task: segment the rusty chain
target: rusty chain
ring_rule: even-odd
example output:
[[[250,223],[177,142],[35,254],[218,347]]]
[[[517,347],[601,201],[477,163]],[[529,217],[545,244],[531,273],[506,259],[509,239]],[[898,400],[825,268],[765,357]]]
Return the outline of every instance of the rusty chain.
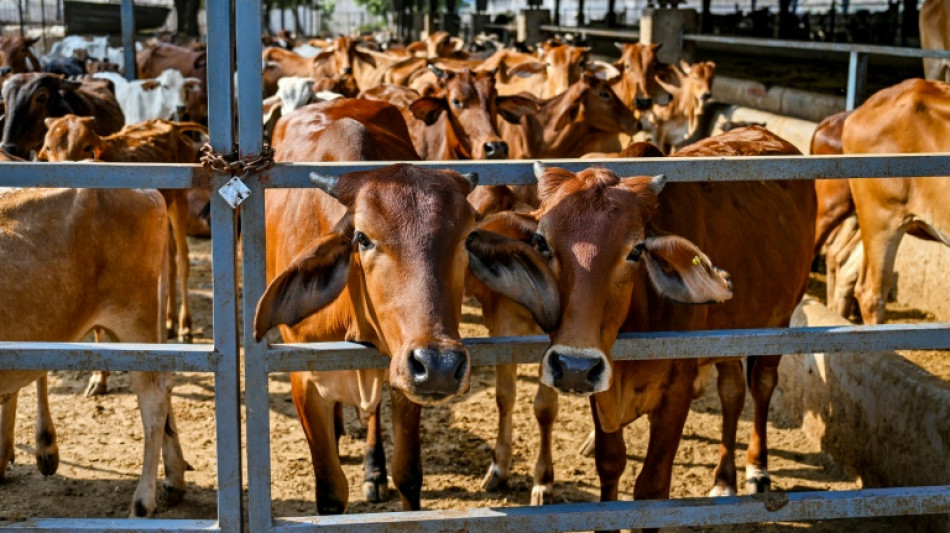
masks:
[[[210,143],[205,143],[201,148],[201,156],[200,160],[203,166],[215,172],[225,173],[234,176],[243,176],[251,172],[260,172],[271,168],[274,164],[274,150],[270,147],[265,145],[259,154],[251,154],[242,158],[237,158],[237,152],[221,153],[214,150]]]

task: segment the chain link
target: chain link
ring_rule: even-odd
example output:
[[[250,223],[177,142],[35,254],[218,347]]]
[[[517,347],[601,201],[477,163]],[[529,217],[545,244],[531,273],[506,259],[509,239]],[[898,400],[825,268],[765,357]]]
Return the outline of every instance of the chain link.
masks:
[[[201,154],[200,160],[203,166],[215,172],[227,173],[232,176],[243,176],[251,172],[260,172],[271,168],[274,164],[274,150],[268,146],[264,146],[260,153],[251,155],[238,159],[237,152],[232,152],[223,154],[216,152],[209,143],[205,143],[200,150]]]

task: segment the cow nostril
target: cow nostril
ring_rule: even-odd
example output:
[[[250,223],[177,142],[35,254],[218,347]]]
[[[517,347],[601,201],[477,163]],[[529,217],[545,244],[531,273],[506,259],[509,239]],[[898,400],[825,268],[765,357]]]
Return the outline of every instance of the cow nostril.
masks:
[[[603,375],[606,367],[602,360],[598,360],[588,373],[588,380],[590,383],[594,383],[598,381]]]
[[[409,358],[409,368],[412,378],[416,381],[423,381],[427,376],[427,370],[423,360],[426,356],[419,351],[414,349]]]
[[[635,102],[636,108],[639,110],[649,110],[652,106],[652,99],[646,98],[637,98]]]
[[[557,352],[552,352],[550,359],[550,367],[555,384],[562,379],[564,374],[562,362],[560,356]]]
[[[507,157],[508,149],[507,143],[503,141],[500,142],[496,141],[484,143],[484,147],[486,158],[493,159],[501,159]]]
[[[712,95],[710,92],[705,92],[707,93],[703,93],[701,97],[703,100],[707,100],[711,99]]]
[[[352,67],[344,67],[341,73],[345,75],[349,75],[352,74],[353,70]]]

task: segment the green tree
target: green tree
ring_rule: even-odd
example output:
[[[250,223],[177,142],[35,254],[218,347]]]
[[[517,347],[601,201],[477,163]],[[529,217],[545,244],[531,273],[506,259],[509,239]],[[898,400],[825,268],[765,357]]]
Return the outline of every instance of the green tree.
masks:
[[[392,0],[355,0],[357,4],[365,8],[368,13],[374,16],[384,16],[392,11]]]

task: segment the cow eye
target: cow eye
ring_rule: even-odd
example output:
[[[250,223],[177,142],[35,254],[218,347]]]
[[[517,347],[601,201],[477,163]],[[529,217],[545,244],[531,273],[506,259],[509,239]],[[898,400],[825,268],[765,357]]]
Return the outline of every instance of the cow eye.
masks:
[[[456,108],[462,108],[462,102],[458,99],[452,99],[451,101],[451,105]]]
[[[637,262],[640,258],[645,249],[645,243],[641,242],[636,244],[632,251],[628,254],[627,259],[629,261]]]
[[[537,233],[532,236],[531,240],[531,244],[544,256],[550,258],[552,254],[552,251],[545,238],[541,234]]]
[[[358,245],[361,250],[367,250],[372,249],[375,245],[364,233],[357,231],[354,235],[354,242]]]
[[[41,104],[45,104],[48,100],[48,95],[44,93],[42,93],[37,96],[36,101],[37,103]]]
[[[608,91],[601,91],[600,93],[600,97],[605,100],[610,100],[611,96],[610,92]]]

